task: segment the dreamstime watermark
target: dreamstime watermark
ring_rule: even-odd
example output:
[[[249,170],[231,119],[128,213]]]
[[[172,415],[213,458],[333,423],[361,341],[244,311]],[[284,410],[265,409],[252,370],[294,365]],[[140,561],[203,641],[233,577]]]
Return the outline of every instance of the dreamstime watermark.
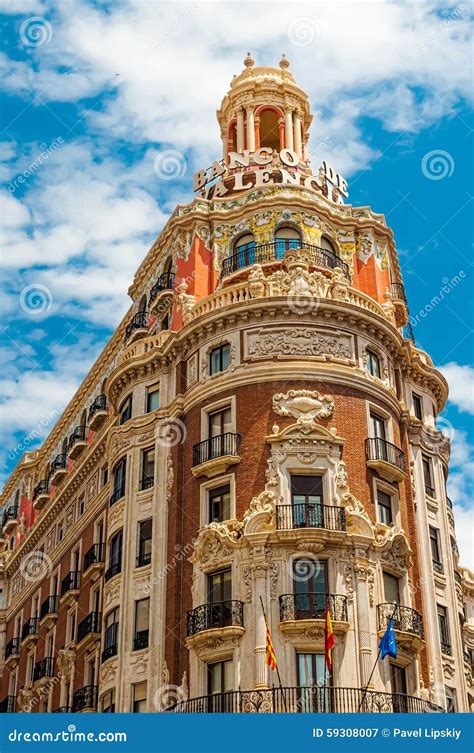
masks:
[[[308,156],[310,160],[322,154],[325,154],[332,149],[331,148],[334,142],[332,136],[327,136],[316,145],[312,147]]]
[[[160,712],[172,709],[174,707],[180,702],[184,700],[183,690],[180,686],[169,684],[160,686],[156,691],[153,697],[153,704],[155,709]]]
[[[158,178],[165,181],[180,179],[186,174],[187,168],[187,162],[182,152],[172,149],[168,149],[159,152],[156,156],[154,162],[154,171]]]
[[[465,270],[461,270],[453,277],[451,279],[446,277],[442,278],[443,285],[438,294],[433,297],[415,316],[411,316],[409,322],[412,327],[416,327],[419,322],[427,317],[460,282],[466,278]]]
[[[177,544],[175,553],[171,559],[160,572],[155,575],[149,582],[145,584],[142,590],[144,595],[149,595],[154,587],[166,578],[169,573],[173,571],[176,566],[187,556],[192,554],[194,550],[195,540],[194,539],[183,546]]]
[[[446,13],[445,17],[440,20],[439,24],[435,27],[425,36],[420,45],[413,48],[410,52],[411,59],[414,60],[421,54],[425,52],[433,46],[441,35],[456,21],[462,18],[463,13],[466,8],[465,4],[461,4],[452,9],[446,9],[444,12]]]
[[[161,425],[157,428],[157,444],[161,447],[170,448],[183,443],[187,437],[187,430],[183,421],[177,417],[168,422]]]
[[[305,47],[318,42],[320,37],[320,29],[318,24],[315,19],[309,16],[299,16],[291,21],[288,26],[287,32],[289,41],[296,47]]]
[[[45,577],[50,575],[52,571],[53,565],[51,558],[44,552],[40,550],[34,550],[24,556],[20,564],[20,572],[25,581],[30,582],[36,582],[40,581]]]
[[[199,4],[193,4],[187,8],[184,12],[176,16],[173,22],[156,36],[156,40],[153,44],[150,50],[151,53],[157,51],[171,38],[175,36],[182,28],[189,17],[199,9]]]
[[[42,430],[50,427],[62,413],[63,408],[54,408],[43,418],[38,422],[35,428],[30,431],[28,435],[19,442],[14,449],[10,451],[8,456],[10,460],[15,460],[18,455],[23,453],[28,450],[31,444],[37,440],[42,438],[43,434]]]
[[[23,172],[14,178],[15,179],[8,184],[8,189],[12,194],[32,176],[37,172],[37,171],[49,158],[53,154],[65,143],[63,137],[57,137],[49,146],[44,143],[40,144],[40,153]]]
[[[423,175],[430,180],[438,181],[453,175],[455,166],[454,160],[451,154],[445,150],[435,149],[425,154],[421,162],[421,167]]]
[[[307,314],[316,312],[319,306],[319,300],[316,298],[310,292],[302,292],[300,293],[296,292],[288,295],[287,300],[288,307],[291,312],[301,316]]]
[[[45,743],[66,742],[127,742],[127,732],[83,732],[77,731],[76,725],[70,724],[66,730],[56,732],[40,731],[31,731],[25,732],[14,729],[7,735],[10,742],[26,743],[37,742]]]
[[[51,309],[53,301],[53,297],[51,292],[48,287],[40,283],[34,283],[23,288],[20,294],[20,307],[25,313],[31,316],[40,316],[46,313]]]
[[[53,29],[51,23],[44,18],[39,16],[33,16],[26,19],[21,23],[20,30],[20,38],[23,44],[28,47],[39,47],[49,43],[53,36]]]

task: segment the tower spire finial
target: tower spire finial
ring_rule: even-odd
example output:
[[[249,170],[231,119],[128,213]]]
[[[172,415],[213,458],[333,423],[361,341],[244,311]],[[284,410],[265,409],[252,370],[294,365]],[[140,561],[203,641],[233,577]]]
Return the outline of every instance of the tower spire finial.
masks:
[[[288,68],[289,68],[289,62],[284,53],[282,53],[282,55],[281,59],[279,63],[280,68],[284,70]]]
[[[245,59],[244,60],[244,65],[245,67],[250,68],[254,66],[254,60],[252,57],[250,52],[247,52],[247,55]]]

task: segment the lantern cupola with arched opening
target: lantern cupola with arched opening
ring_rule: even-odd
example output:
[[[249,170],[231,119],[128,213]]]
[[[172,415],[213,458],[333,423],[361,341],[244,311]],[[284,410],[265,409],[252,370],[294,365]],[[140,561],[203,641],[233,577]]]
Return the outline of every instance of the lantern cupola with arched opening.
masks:
[[[289,69],[289,63],[284,54],[278,68],[268,67],[256,67],[249,52],[244,61],[244,70],[232,80],[229,91],[223,99],[217,117],[220,126],[223,145],[223,158],[227,163],[229,152],[243,153],[246,149],[252,152],[262,147],[266,147],[277,152],[283,149],[289,149],[297,154],[301,162],[305,164],[308,159],[307,146],[310,126],[312,119],[308,97],[298,85]]]

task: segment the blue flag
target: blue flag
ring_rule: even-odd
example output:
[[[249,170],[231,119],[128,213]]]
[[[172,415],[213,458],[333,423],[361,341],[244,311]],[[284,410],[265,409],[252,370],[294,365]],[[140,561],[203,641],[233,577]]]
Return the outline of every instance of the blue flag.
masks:
[[[387,654],[392,658],[396,658],[397,654],[396,640],[393,620],[392,617],[389,621],[387,628],[380,642],[379,648],[381,652],[381,658],[384,659]]]

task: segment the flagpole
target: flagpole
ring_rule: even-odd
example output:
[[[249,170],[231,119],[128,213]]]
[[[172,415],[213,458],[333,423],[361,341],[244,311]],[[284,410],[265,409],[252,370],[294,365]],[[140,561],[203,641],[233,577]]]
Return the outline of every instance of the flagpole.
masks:
[[[280,689],[282,693],[283,700],[285,712],[288,712],[286,701],[286,697],[283,691],[280,673],[279,671],[278,662],[276,662],[276,670]],[[266,612],[264,606],[262,597],[260,595],[260,601],[265,621],[267,630],[268,630],[268,622]]]
[[[371,673],[369,678],[364,689],[363,693],[358,709],[357,713],[359,713],[364,700],[367,694],[368,686],[369,686],[380,656],[381,652],[381,647],[379,643],[378,654]],[[394,609],[390,618],[389,617],[389,622],[394,618],[396,610],[399,605],[395,603],[394,605]]]

